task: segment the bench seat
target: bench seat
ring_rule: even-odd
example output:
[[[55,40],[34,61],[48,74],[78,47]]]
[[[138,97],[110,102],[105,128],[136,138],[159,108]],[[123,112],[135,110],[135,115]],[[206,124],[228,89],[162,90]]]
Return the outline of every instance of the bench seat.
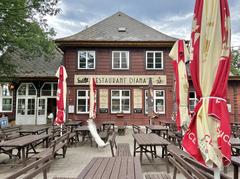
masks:
[[[127,157],[132,156],[130,151],[130,147],[128,143],[122,143],[116,144],[115,137],[116,139],[116,135],[114,132],[113,134],[109,141],[111,149],[112,155],[114,157],[119,157],[119,156],[123,157]],[[115,154],[114,151],[114,147],[115,149]]]
[[[122,156],[120,157],[125,156],[123,157],[131,156],[130,147],[128,143],[121,143],[117,144],[116,156]]]
[[[171,179],[171,176],[168,174],[164,172],[160,172],[162,173],[149,174],[145,174],[145,179]]]

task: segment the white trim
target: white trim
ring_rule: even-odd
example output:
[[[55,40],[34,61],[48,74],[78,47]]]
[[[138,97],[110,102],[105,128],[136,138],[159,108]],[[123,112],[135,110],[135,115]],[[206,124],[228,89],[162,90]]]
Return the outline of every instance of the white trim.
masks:
[[[0,85],[0,112],[4,113],[8,113],[13,111],[13,92],[8,89],[10,94],[10,96],[3,96],[3,86],[5,85],[9,85],[5,83],[1,84]],[[11,99],[11,110],[5,111],[7,110],[3,110],[3,99]]]
[[[189,110],[190,112],[194,112],[194,109],[196,105],[198,102],[197,96],[195,91],[189,91]],[[190,103],[191,101],[195,101],[194,102],[193,110],[191,110],[191,104]],[[193,93],[194,94],[194,98],[192,98],[190,97],[190,93]]]
[[[145,66],[147,70],[163,70],[164,68],[164,62],[163,55],[163,51],[146,51],[145,56]],[[161,68],[157,68],[154,66],[156,66],[155,62],[156,64],[156,58],[155,60],[156,53],[161,53],[161,64],[162,64]],[[153,53],[153,68],[148,68],[148,63],[147,54],[149,53]]]
[[[83,69],[88,70],[95,69],[96,65],[96,52],[94,50],[88,51],[90,50],[78,50],[78,59],[77,57],[78,61],[78,69]],[[86,54],[86,68],[80,68],[80,61],[79,56],[81,52],[85,52]],[[88,59],[88,55],[87,54],[89,53],[93,53],[94,60],[94,64],[93,68],[88,68],[88,64],[87,63]]]
[[[87,111],[88,104],[89,100],[89,95],[90,91],[88,90],[77,90],[76,101],[77,99],[76,108],[76,114],[89,114],[89,110]],[[86,103],[85,110],[85,112],[79,112],[78,109],[78,99],[85,99]],[[85,96],[83,97],[79,97],[78,94],[79,91],[84,91],[85,92]]]
[[[165,104],[166,104],[165,100],[166,102],[165,97],[165,90],[154,90],[154,112],[158,114],[165,114],[165,110],[166,106]],[[161,112],[157,112],[156,109],[156,100],[158,99],[162,99],[163,101],[163,111]],[[163,92],[163,97],[157,97],[156,95],[157,91]]]
[[[154,112],[158,114],[165,114],[166,110],[165,111],[166,107],[166,101],[165,94],[165,90],[160,90],[160,89],[158,90],[154,90],[154,97],[153,95],[154,103]],[[157,112],[156,109],[156,99],[161,99],[163,99],[164,105],[163,103],[164,109],[164,111],[162,112]],[[145,96],[144,100],[145,98],[145,106],[144,113],[147,114],[148,114],[147,105],[147,90],[144,91]],[[156,92],[159,91],[163,91],[163,97],[159,97],[157,98],[156,96]]]
[[[130,114],[131,112],[130,113],[131,109],[131,91],[129,90],[124,90],[126,89],[120,90],[114,89],[112,90],[111,91],[111,113],[114,114],[123,112],[124,113]],[[119,99],[120,101],[120,111],[113,111],[112,108],[112,100],[115,99]],[[122,99],[129,99],[129,110],[127,111],[123,111],[122,108]],[[119,96],[117,97],[113,97],[112,95],[113,91],[117,91],[119,92]],[[129,96],[127,97],[124,96],[123,98],[122,93],[123,91],[127,91],[129,92]]]
[[[57,82],[44,82],[44,83],[40,89],[40,97],[55,97],[55,98],[58,96],[54,95],[56,96],[53,95],[54,89],[54,84],[58,85],[57,84]],[[51,95],[50,96],[46,95],[47,96],[43,95],[42,96],[42,91],[43,87],[47,84],[50,84],[51,86]],[[57,89],[56,88],[56,90],[57,90]]]
[[[129,51],[112,51],[112,69],[117,70],[128,70],[129,68]],[[114,68],[114,53],[119,53],[120,63],[120,68]],[[127,68],[122,68],[122,53],[126,53],[127,64]]]
[[[16,106],[16,115],[27,116],[35,116],[37,111],[36,110],[37,94],[37,90],[34,84],[33,83],[20,83],[22,84],[18,87],[17,91]],[[25,99],[25,111],[24,115],[18,114],[18,100],[20,99]],[[34,99],[35,101],[34,114],[29,114],[29,115],[27,114],[28,110],[28,99]],[[26,85],[26,94],[24,95],[19,95],[18,92],[21,86],[24,86],[22,85]],[[28,94],[29,88],[29,86],[30,84],[33,85],[34,88],[36,93],[35,95],[30,95]]]

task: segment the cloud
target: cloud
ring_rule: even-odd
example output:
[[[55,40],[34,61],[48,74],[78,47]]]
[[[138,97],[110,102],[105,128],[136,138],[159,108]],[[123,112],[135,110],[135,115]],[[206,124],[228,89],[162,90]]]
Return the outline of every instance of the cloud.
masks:
[[[61,0],[58,6],[62,9],[60,14],[54,17],[48,17],[48,22],[50,26],[54,28],[57,33],[56,38],[72,35],[83,30],[86,26],[90,26],[96,23],[105,18],[110,16],[118,11],[121,11],[134,18],[156,29],[161,32],[174,37],[188,39],[190,38],[192,18],[193,10],[195,1],[183,0],[179,1],[173,0],[153,0],[149,1],[143,0],[123,0],[119,1],[111,0],[70,0]],[[232,44],[235,46],[240,46],[240,17],[239,13],[240,9],[240,0],[229,0],[231,16],[232,30]]]

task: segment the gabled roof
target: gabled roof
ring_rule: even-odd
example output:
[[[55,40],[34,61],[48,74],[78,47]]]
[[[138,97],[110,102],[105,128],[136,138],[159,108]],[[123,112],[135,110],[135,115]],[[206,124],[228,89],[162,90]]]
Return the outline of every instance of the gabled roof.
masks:
[[[80,32],[70,36],[62,38],[56,40],[56,42],[73,41],[118,41],[122,42],[125,41],[129,42],[134,41],[134,42],[155,41],[163,41],[168,42],[176,41],[177,39],[169,36],[158,31],[121,12],[117,12],[117,13],[111,16]]]
[[[9,53],[10,58],[4,59],[3,57],[3,60],[7,60],[8,62],[7,63],[14,66],[14,73],[7,76],[7,77],[12,78],[10,77],[16,78],[14,77],[23,78],[31,78],[35,77],[42,78],[49,78],[55,77],[55,74],[58,68],[63,62],[63,56],[62,51],[61,53],[59,49],[54,51],[54,55],[50,58],[52,59],[47,59],[42,56],[43,57],[38,57],[34,59],[25,59],[19,50],[13,50],[15,51]],[[6,74],[2,73],[0,69],[0,76],[5,77],[6,77]]]

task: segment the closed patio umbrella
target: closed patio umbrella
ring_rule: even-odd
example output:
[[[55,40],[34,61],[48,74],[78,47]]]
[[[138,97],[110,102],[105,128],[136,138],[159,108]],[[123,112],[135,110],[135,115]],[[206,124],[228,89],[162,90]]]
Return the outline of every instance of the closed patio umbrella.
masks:
[[[190,67],[192,80],[199,100],[200,100],[195,108],[195,111],[188,130],[183,139],[183,146],[187,152],[191,154],[194,158],[210,167],[216,167],[221,168],[226,165],[230,165],[231,157],[230,133],[229,116],[226,99],[228,78],[229,74],[230,64],[230,17],[228,4],[228,0],[196,0],[191,37],[191,58]]]
[[[65,112],[66,108],[66,103],[67,87],[66,78],[67,80],[67,75],[65,67],[62,64],[58,69],[56,75],[58,78],[57,98],[57,112],[55,120],[55,124],[59,125],[63,126],[62,125],[66,120],[66,116]]]
[[[187,59],[189,59],[189,53],[184,41],[185,40],[180,40],[176,41],[169,55],[173,60],[172,64],[173,64],[174,71],[176,80],[176,99],[177,109],[176,122],[178,129],[178,130],[183,129],[184,132],[187,129],[190,122],[188,103],[188,92],[189,86],[187,72],[185,62],[186,64]]]
[[[152,120],[155,116],[154,109],[154,104],[153,89],[152,78],[149,78],[149,81],[147,95],[147,100],[148,110],[149,124],[152,125]]]
[[[89,99],[90,97],[89,103],[90,101],[89,108],[89,118],[87,122],[88,122],[88,127],[91,133],[91,134],[95,140],[99,147],[104,147],[109,143],[105,143],[100,137],[96,128],[96,125],[94,121],[96,118],[96,97],[97,93],[96,82],[95,78],[91,77],[90,80],[89,84],[90,90],[90,94]]]

